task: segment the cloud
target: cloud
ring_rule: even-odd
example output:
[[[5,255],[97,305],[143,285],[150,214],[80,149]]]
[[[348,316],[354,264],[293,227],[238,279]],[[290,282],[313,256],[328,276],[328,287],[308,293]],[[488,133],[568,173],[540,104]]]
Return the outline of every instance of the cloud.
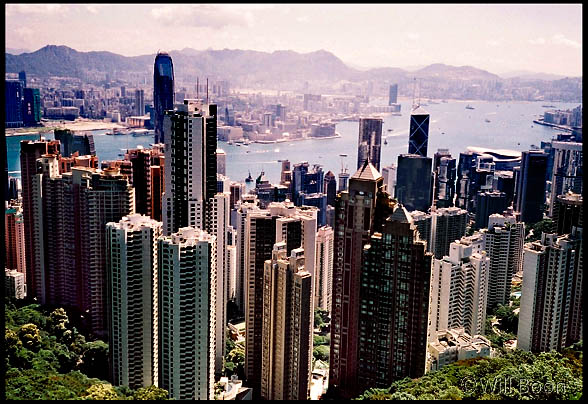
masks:
[[[151,16],[156,20],[164,24],[170,24],[197,27],[207,27],[215,29],[220,29],[226,26],[245,25],[252,25],[254,21],[253,16],[250,11],[243,12],[243,9],[235,8],[221,7],[214,5],[170,5],[151,9]]]
[[[582,49],[582,45],[579,43],[570,39],[566,38],[563,34],[559,33],[560,34],[555,34],[552,38],[552,42],[555,44],[567,46],[578,49]]]
[[[17,14],[25,14],[29,15],[34,14],[38,14],[51,15],[60,13],[64,11],[65,7],[59,4],[6,4],[6,15],[11,16]]]
[[[547,42],[546,41],[543,37],[538,37],[540,38],[532,39],[528,40],[529,43],[535,45],[543,45]]]

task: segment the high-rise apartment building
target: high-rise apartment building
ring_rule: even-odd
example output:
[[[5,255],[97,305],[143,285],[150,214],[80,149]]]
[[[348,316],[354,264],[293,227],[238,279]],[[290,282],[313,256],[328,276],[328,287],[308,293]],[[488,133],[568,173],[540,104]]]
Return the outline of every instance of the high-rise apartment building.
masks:
[[[395,196],[395,192],[397,175],[397,168],[395,164],[390,164],[390,165],[382,168],[382,175],[384,179],[384,183],[387,187],[387,192],[393,197]]]
[[[315,275],[315,302],[314,307],[326,310],[331,311],[332,301],[332,286],[334,255],[334,232],[332,227],[325,226],[318,229],[316,237],[316,252]]]
[[[451,243],[449,254],[440,259],[435,259],[431,279],[431,295],[429,321],[429,340],[433,341],[439,330],[454,328],[464,328],[469,335],[483,335],[485,326],[488,286],[488,276],[490,260],[486,253],[476,241],[477,237],[466,237]]]
[[[171,57],[166,52],[159,52],[155,58],[154,67],[154,96],[153,94],[155,117],[155,143],[165,143],[163,123],[165,111],[174,109],[174,76],[173,63]]]
[[[245,265],[245,314],[246,328],[245,373],[249,384],[254,390],[254,395],[258,395],[261,390],[262,371],[259,359],[262,354],[262,339],[264,327],[263,317],[264,291],[263,281],[264,277],[264,261],[271,259],[274,243],[285,241],[287,249],[286,254],[291,254],[292,250],[298,248],[304,248],[304,268],[311,276],[315,277],[317,216],[317,207],[296,207],[293,203],[276,202],[269,204],[268,209],[252,209],[247,211],[245,227],[244,259]]]
[[[420,106],[411,111],[409,134],[409,141],[408,154],[415,154],[423,157],[427,157],[430,115]]]
[[[41,245],[43,236],[42,229],[34,227],[39,223],[38,218],[42,213],[42,209],[41,205],[35,204],[33,185],[35,176],[37,172],[37,161],[42,155],[49,154],[54,154],[58,155],[60,146],[59,141],[47,141],[42,139],[39,141],[21,141],[21,147],[20,158],[22,190],[22,203],[24,223],[26,268],[27,297],[31,299],[36,297],[41,304],[45,303],[44,286],[44,273],[42,272],[41,253],[36,247]]]
[[[61,154],[65,157],[71,157],[76,151],[81,156],[90,155],[95,156],[96,154],[93,135],[85,133],[81,134],[77,134],[67,129],[54,129],[54,135],[56,140],[59,140],[61,147]]]
[[[216,242],[215,237],[202,230],[186,227],[169,236],[160,237],[158,241],[158,265],[159,277],[158,292],[159,296],[158,319],[159,326],[158,357],[159,387],[167,390],[171,398],[182,400],[212,400],[214,396],[216,333]]]
[[[436,207],[441,208],[454,206],[456,174],[456,161],[451,155],[447,149],[439,149],[434,155],[433,163],[434,183],[434,202]]]
[[[380,118],[360,118],[359,125],[358,150],[357,170],[361,168],[367,159],[378,170],[380,170],[381,149],[382,137],[382,128],[383,120]]]
[[[449,253],[451,243],[460,239],[466,234],[466,230],[468,218],[468,211],[455,207],[438,209],[431,213],[431,251],[437,259],[441,259]]]
[[[531,150],[523,152],[521,161],[520,172],[515,181],[516,185],[515,210],[521,213],[521,221],[530,224],[543,220],[543,216],[545,197],[545,179],[547,167],[548,154],[542,151]]]
[[[522,269],[523,247],[525,235],[525,230],[524,223],[516,221],[515,217],[511,215],[506,215],[492,214],[489,219],[488,229],[483,229],[480,231],[484,237],[485,249],[490,259],[490,264],[488,280],[488,296],[487,305],[488,309],[493,309],[499,304],[508,304],[511,292],[513,275],[520,272]]]
[[[419,239],[417,230],[405,208],[397,204],[392,214],[382,218],[383,222],[371,236],[363,251],[360,281],[359,300],[358,364],[357,371],[359,392],[371,387],[382,388],[389,386],[392,382],[406,377],[417,378],[424,374],[426,366],[427,333],[432,255],[426,252],[426,243]],[[385,202],[391,206],[395,203],[390,199]],[[352,348],[354,342],[348,341]]]
[[[5,268],[5,286],[5,296],[16,299],[24,299],[26,296],[26,286],[25,281],[24,274],[16,270]]]
[[[476,211],[474,228],[478,229],[487,227],[490,215],[504,212],[507,208],[507,196],[505,193],[497,191],[478,192],[476,199]]]
[[[575,230],[570,234],[560,236],[543,232],[541,240],[524,245],[524,264],[521,302],[518,329],[518,348],[526,351],[537,352],[559,350],[582,339],[583,310],[582,305],[582,249],[581,230]]]
[[[275,244],[272,253],[272,259],[264,262],[263,293],[263,323],[261,369],[261,395],[262,399],[283,400],[307,400],[311,376],[312,342],[313,331],[312,276],[305,268],[304,249],[295,247],[287,256],[287,243],[282,241]]]
[[[217,164],[217,174],[226,175],[226,154],[224,150],[222,149],[218,149],[216,150]]]
[[[417,210],[427,212],[431,206],[432,198],[432,183],[431,158],[421,156],[414,154],[402,154],[398,156],[398,166],[395,196],[398,200],[407,210],[412,211]]]
[[[432,227],[432,215],[424,212],[418,211],[411,211],[410,214],[414,225],[416,226],[419,233],[419,239],[427,242],[427,252],[433,252],[433,249],[431,241]]]
[[[24,222],[21,204],[16,201],[12,201],[5,210],[5,247],[6,255],[5,268],[15,270],[22,273],[26,284],[26,272]]]
[[[158,271],[157,240],[161,233],[161,223],[143,215],[133,214],[124,217],[118,222],[111,222],[106,225],[107,252],[109,327],[109,352],[112,382],[116,385],[123,385],[135,389],[158,384],[158,305],[159,301],[158,292],[159,275]]]

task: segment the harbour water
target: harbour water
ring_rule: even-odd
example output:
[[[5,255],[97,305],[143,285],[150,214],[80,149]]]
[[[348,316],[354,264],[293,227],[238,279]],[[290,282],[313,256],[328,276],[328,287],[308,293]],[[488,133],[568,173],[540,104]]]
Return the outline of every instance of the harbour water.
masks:
[[[474,146],[522,151],[530,149],[532,145],[539,146],[541,141],[550,140],[559,130],[532,123],[547,109],[542,107],[546,102],[523,102],[451,101],[446,103],[421,104],[430,116],[428,154],[429,158],[440,148],[447,148],[456,159],[469,146]],[[341,170],[342,163],[352,175],[356,171],[357,159],[358,122],[344,121],[338,123],[336,129],[342,137],[327,139],[316,139],[269,144],[231,145],[218,141],[218,147],[223,149],[227,156],[226,171],[231,180],[243,182],[249,171],[255,179],[262,170],[272,183],[279,183],[282,159],[287,159],[293,164],[305,161],[311,164],[320,164],[325,172],[330,170],[337,175]],[[383,137],[388,143],[382,145],[381,167],[397,162],[398,154],[407,153],[410,118],[410,103],[403,102],[401,116],[383,114]],[[96,151],[100,161],[105,160],[119,159],[126,149],[141,145],[147,148],[154,140],[150,137],[134,137],[130,135],[108,136],[105,130],[93,131]],[[9,175],[20,177],[19,142],[23,137],[7,137]],[[575,108],[579,103],[550,103],[559,109]],[[53,132],[41,135],[53,140]],[[468,104],[475,109],[465,109]],[[348,154],[343,159],[339,154]]]

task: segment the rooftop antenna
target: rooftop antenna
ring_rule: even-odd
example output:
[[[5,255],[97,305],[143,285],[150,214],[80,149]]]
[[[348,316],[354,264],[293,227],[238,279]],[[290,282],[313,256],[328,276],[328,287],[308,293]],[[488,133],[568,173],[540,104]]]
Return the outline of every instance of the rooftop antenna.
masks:
[[[414,111],[415,107],[415,101],[416,83],[416,77],[413,77],[413,86],[412,103],[412,108]]]
[[[207,76],[206,83],[206,104],[210,103],[209,102],[209,91],[208,82],[208,78]]]
[[[418,88],[418,104],[420,107],[421,97],[420,83],[422,79],[420,77],[418,83],[419,83]]]
[[[196,87],[197,95],[196,99],[199,99],[199,79],[197,76],[197,85]]]

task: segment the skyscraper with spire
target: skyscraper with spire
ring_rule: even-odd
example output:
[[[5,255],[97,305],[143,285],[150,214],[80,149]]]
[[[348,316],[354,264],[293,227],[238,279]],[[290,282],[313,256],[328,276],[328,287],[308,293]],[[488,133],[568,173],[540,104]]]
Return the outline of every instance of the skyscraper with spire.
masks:
[[[174,76],[173,63],[169,54],[165,52],[158,52],[154,65],[154,93],[153,97],[154,101],[155,119],[155,143],[164,143],[163,123],[164,117],[165,110],[173,110],[174,104]]]

